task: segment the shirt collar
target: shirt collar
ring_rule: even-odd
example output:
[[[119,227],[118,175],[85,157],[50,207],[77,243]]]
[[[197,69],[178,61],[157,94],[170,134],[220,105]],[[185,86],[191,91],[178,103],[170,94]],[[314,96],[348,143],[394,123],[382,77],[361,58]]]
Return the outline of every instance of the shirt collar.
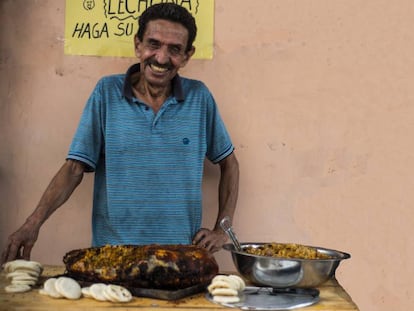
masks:
[[[130,103],[134,97],[133,93],[132,88],[131,78],[133,74],[139,72],[140,70],[140,63],[138,63],[133,65],[126,71],[123,87],[123,94],[122,94]],[[172,94],[176,99],[179,102],[183,102],[185,98],[184,95],[182,87],[181,80],[180,76],[177,73],[176,76],[172,79],[171,84],[172,82]]]

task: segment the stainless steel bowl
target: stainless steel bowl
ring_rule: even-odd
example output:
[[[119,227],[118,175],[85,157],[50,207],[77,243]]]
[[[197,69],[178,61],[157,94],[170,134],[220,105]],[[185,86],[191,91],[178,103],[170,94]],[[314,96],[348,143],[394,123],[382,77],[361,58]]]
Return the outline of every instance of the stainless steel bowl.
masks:
[[[312,246],[319,252],[330,256],[333,259],[295,259],[279,258],[267,256],[259,256],[236,250],[233,244],[226,244],[222,247],[231,253],[233,261],[239,273],[248,281],[255,285],[277,288],[312,288],[320,285],[335,275],[336,270],[342,260],[350,258],[350,254],[335,250]],[[259,247],[267,243],[241,243],[242,250],[246,247]]]

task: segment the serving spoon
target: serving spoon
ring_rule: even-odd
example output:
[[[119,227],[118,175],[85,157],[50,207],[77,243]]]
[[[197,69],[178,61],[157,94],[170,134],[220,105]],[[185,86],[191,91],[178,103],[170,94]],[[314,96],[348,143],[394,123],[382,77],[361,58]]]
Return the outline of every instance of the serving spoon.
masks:
[[[223,230],[228,234],[236,250],[241,252],[242,250],[241,246],[232,228],[232,225],[229,217],[227,216],[226,216],[220,221],[220,225]]]

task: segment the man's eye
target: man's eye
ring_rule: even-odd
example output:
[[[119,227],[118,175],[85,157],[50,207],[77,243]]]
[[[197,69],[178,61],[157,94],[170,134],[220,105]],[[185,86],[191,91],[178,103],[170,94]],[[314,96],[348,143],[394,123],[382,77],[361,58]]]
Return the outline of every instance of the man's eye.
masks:
[[[152,49],[157,49],[161,46],[160,45],[158,42],[150,41],[149,43],[148,41],[148,46]]]
[[[177,55],[181,53],[181,48],[176,46],[173,46],[169,48],[170,53],[174,55]]]

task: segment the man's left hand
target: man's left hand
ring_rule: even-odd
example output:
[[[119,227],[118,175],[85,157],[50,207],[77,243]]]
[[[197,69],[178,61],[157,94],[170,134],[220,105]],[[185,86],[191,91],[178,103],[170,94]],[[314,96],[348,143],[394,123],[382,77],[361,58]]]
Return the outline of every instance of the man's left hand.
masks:
[[[195,235],[192,242],[193,244],[206,249],[210,252],[213,253],[219,251],[226,242],[227,241],[227,237],[226,233],[222,230],[221,229],[217,230],[210,230],[205,228],[201,228]]]

